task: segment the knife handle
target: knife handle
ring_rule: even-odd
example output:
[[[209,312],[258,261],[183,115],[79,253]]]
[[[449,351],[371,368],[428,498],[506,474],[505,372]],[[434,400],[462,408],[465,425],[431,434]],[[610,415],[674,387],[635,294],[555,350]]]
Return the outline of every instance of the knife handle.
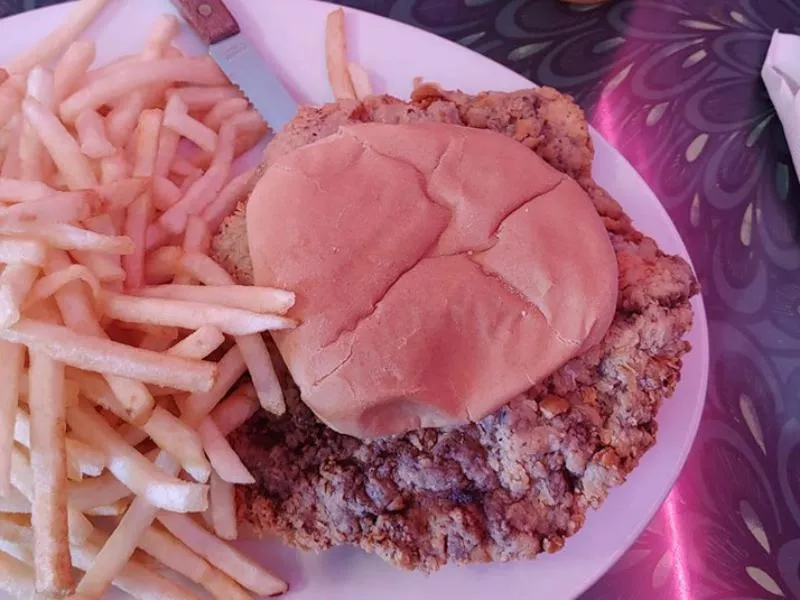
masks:
[[[176,6],[183,17],[196,33],[206,44],[210,45],[228,38],[240,32],[238,24],[233,16],[229,11],[222,0],[171,0],[172,4]]]

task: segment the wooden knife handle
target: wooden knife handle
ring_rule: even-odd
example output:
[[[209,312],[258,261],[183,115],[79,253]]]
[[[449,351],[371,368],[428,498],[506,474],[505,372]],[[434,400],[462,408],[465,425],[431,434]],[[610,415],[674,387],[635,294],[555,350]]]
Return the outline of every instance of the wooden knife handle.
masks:
[[[171,0],[172,4],[178,8],[184,18],[202,40],[209,45],[228,38],[240,32],[238,24],[233,16],[229,11],[222,0]]]

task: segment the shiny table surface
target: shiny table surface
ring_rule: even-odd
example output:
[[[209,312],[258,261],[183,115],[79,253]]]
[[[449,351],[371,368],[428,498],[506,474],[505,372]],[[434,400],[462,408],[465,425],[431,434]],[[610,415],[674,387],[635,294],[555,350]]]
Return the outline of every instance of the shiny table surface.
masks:
[[[555,0],[347,0],[340,3],[404,21],[453,40],[504,64],[530,79],[574,95],[594,125],[640,171],[666,207],[684,237],[703,285],[711,332],[711,378],[705,413],[688,465],[658,515],[619,563],[584,596],[587,600],[645,598],[678,600],[800,598],[800,242],[800,189],[783,133],[758,74],[773,29],[800,34],[800,0],[614,0],[601,6],[570,6]],[[28,0],[0,0],[0,17],[57,2]]]

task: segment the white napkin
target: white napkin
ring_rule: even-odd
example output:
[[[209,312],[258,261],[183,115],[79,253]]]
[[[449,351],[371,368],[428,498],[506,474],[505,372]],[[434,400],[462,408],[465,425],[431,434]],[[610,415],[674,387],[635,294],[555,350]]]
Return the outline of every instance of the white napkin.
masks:
[[[796,171],[800,174],[800,36],[781,33],[775,30],[761,71],[761,75],[778,116],[782,124]]]

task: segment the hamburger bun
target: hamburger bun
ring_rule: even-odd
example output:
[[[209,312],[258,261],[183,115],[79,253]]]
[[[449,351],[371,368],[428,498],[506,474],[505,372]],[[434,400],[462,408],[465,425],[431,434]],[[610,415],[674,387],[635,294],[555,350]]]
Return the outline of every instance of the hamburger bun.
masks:
[[[273,335],[305,402],[323,422],[339,432],[366,439],[403,433],[416,428],[458,425],[485,417],[602,339],[614,315],[617,295],[617,262],[607,233],[589,197],[576,182],[556,171],[525,146],[494,132],[441,124],[386,125],[372,123],[343,127],[338,133],[285,155],[271,164],[255,187],[247,206],[247,234],[255,284],[289,288],[297,294],[294,316],[302,321],[298,329]]]

